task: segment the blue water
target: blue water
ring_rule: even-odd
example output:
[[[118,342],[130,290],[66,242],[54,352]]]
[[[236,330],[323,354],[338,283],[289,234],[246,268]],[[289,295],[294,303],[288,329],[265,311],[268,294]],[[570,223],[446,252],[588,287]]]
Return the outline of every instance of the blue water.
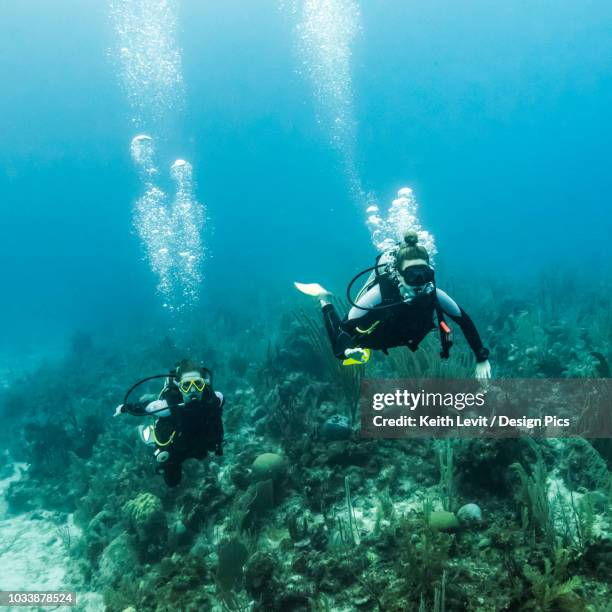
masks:
[[[361,30],[353,42],[351,64],[356,141],[354,160],[364,186],[386,207],[401,186],[411,186],[420,202],[420,222],[436,236],[441,274],[469,280],[480,273],[520,282],[550,268],[572,271],[582,279],[609,274],[612,176],[608,152],[612,137],[612,5],[606,1],[424,2],[370,0],[361,3]],[[23,1],[0,7],[0,57],[2,85],[0,97],[0,260],[3,264],[2,353],[18,354],[52,344],[76,329],[123,329],[164,318],[156,284],[132,224],[132,208],[142,189],[129,152],[130,139],[137,134],[114,55],[116,42],[106,3]],[[312,83],[305,77],[296,54],[295,13],[274,3],[188,1],[179,3],[177,38],[185,86],[185,106],[164,120],[159,149],[164,165],[182,157],[193,163],[197,200],[205,204],[209,220],[202,238],[208,254],[203,267],[201,308],[212,309],[231,303],[245,309],[263,294],[279,299],[292,291],[291,280],[318,281],[339,291],[354,272],[370,264],[374,255],[362,209],[350,192],[338,150],[331,146],[328,125],[318,121]]]

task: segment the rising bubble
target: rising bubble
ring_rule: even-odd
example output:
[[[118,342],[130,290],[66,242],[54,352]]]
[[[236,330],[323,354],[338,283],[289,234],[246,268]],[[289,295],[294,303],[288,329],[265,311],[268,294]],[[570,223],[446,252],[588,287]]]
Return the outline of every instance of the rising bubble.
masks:
[[[184,99],[184,87],[181,67],[181,53],[175,39],[177,20],[177,4],[175,0],[111,0],[111,14],[116,34],[119,71],[132,111],[134,124],[145,131],[132,138],[130,150],[141,179],[143,192],[134,205],[134,224],[152,271],[158,278],[158,288],[164,307],[174,313],[189,311],[197,302],[202,275],[204,251],[201,235],[205,217],[204,207],[194,198],[193,167],[185,160],[176,160],[169,170],[176,187],[175,195],[168,195],[161,187],[159,165],[156,160],[156,144],[167,126],[173,123]]]
[[[351,64],[353,42],[360,30],[360,11],[356,0],[305,0],[302,5],[300,20],[296,28],[302,71],[310,81],[317,104],[318,121],[328,129],[331,144],[339,153],[352,197],[361,206],[365,196],[356,163],[356,149],[357,127],[354,110]]]
[[[168,118],[170,114],[180,107],[184,98],[184,86],[181,65],[181,54],[175,40],[176,24],[176,2],[172,0],[112,0],[110,4],[112,18],[117,37],[118,55],[122,82],[133,111],[133,121],[137,126],[154,125]]]
[[[418,203],[411,188],[405,187],[398,191],[397,196],[391,203],[385,217],[381,217],[377,214],[368,217],[367,224],[371,234],[372,242],[377,249],[382,252],[394,246],[397,242],[402,240],[407,230],[416,230],[419,237],[419,243],[426,248],[432,261],[437,252],[433,235],[422,227],[418,218]],[[367,209],[374,208],[379,209],[374,205]]]

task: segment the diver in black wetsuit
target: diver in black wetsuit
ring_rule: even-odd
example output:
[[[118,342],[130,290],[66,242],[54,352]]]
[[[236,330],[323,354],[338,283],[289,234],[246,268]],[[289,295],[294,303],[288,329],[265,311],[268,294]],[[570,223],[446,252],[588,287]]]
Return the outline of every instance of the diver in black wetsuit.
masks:
[[[358,295],[346,317],[341,320],[333,305],[323,298],[327,292],[318,284],[306,285],[296,283],[297,289],[320,298],[325,325],[335,356],[349,364],[367,362],[371,349],[385,351],[396,346],[407,346],[411,351],[416,351],[420,343],[432,329],[439,327],[442,347],[441,358],[448,358],[451,344],[450,330],[445,320],[446,316],[460,326],[476,358],[476,378],[487,379],[492,375],[488,359],[489,351],[483,345],[475,325],[465,311],[461,308],[443,291],[435,286],[434,270],[430,265],[427,250],[418,244],[418,234],[410,230],[405,236],[403,244],[399,244],[379,256],[366,283]]]
[[[158,417],[153,425],[139,427],[140,436],[144,443],[155,448],[154,454],[157,464],[157,471],[163,473],[166,484],[170,487],[178,486],[182,478],[182,462],[188,458],[202,459],[209,451],[219,456],[223,454],[222,446],[224,433],[222,420],[223,394],[212,389],[212,377],[209,370],[189,360],[182,360],[176,370],[167,377],[163,388],[157,399],[122,404],[116,408],[115,416],[124,413],[140,416],[154,415]]]

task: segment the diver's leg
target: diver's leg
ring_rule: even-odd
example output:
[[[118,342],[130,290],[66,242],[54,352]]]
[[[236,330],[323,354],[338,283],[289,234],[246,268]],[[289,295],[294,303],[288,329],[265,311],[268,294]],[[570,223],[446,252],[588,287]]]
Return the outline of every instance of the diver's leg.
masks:
[[[332,304],[327,303],[322,307],[322,311],[325,327],[331,343],[333,352],[338,359],[345,359],[345,350],[348,348],[354,348],[354,342],[352,336],[344,330],[340,318]]]
[[[174,460],[170,460],[162,467],[165,484],[169,487],[175,487],[181,482],[182,478],[182,462]]]

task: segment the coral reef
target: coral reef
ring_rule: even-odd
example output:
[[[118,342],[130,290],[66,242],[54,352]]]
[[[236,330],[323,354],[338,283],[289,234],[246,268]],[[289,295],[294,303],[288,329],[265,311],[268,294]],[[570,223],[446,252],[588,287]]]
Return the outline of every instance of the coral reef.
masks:
[[[277,345],[262,338],[257,324],[238,323],[228,315],[217,317],[204,336],[195,331],[190,340],[215,371],[215,385],[226,394],[224,456],[185,461],[183,481],[175,490],[166,488],[146,447],[138,442],[135,417],[111,418],[127,387],[144,375],[166,371],[186,350],[177,339],[133,338],[117,345],[77,333],[65,358],[36,372],[37,387],[22,398],[19,378],[2,391],[6,425],[0,437],[9,454],[0,455],[0,472],[12,472],[13,462],[25,462],[21,478],[5,483],[7,516],[34,518],[42,509],[55,511],[45,521],[75,520],[69,550],[72,568],[65,580],[80,590],[102,594],[107,611],[246,610],[260,611],[321,610],[432,610],[489,612],[495,610],[604,610],[610,599],[609,568],[612,561],[610,456],[603,441],[506,439],[432,440],[372,440],[359,438],[356,396],[364,369],[341,368],[329,350],[317,315],[293,312],[278,313]],[[491,340],[492,358],[498,376],[605,376],[611,336],[602,300],[576,304],[554,286],[530,298],[498,298],[494,287],[477,301],[473,318],[486,321],[484,312],[498,313],[483,335]],[[366,377],[467,376],[473,364],[459,339],[449,363],[439,362],[437,340],[431,337],[415,355],[395,348],[388,357],[376,353],[365,368]],[[250,358],[236,348],[249,343],[259,348]],[[154,385],[142,392],[156,393]]]
[[[144,559],[154,559],[159,556],[165,547],[167,536],[167,519],[162,507],[161,500],[156,496],[150,493],[140,493],[137,497],[125,503],[123,507],[123,512],[127,519],[130,528],[135,534]]]

